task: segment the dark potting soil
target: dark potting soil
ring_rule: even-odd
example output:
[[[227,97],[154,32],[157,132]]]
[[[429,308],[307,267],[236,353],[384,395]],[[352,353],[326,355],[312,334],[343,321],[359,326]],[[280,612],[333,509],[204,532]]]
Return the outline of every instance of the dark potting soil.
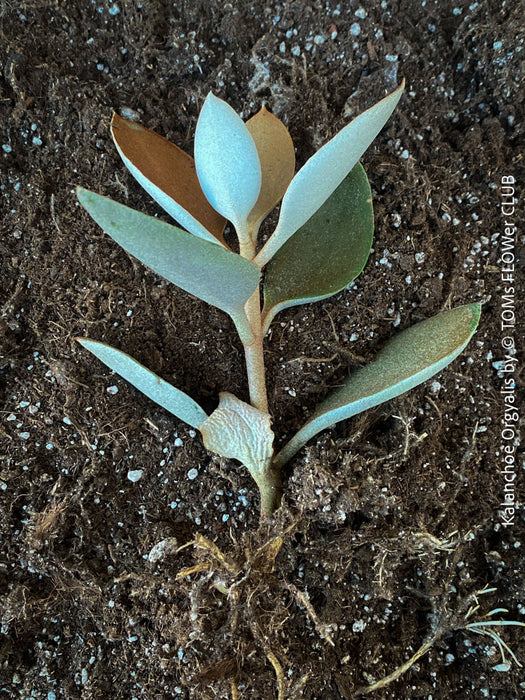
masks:
[[[0,597],[0,698],[55,698],[334,699],[360,697],[367,687],[387,677],[371,698],[491,698],[515,700],[524,696],[525,637],[520,627],[493,627],[516,656],[466,626],[498,607],[492,619],[525,620],[522,511],[502,508],[522,502],[524,477],[518,454],[518,420],[508,417],[514,435],[503,435],[505,377],[515,379],[516,408],[522,395],[519,311],[523,290],[518,231],[506,235],[515,245],[502,260],[506,220],[518,225],[523,209],[523,13],[519,2],[436,2],[432,1],[231,3],[223,2],[5,0],[0,3],[0,77],[2,234],[0,238]],[[403,76],[408,84],[399,107],[363,159],[374,193],[375,243],[367,268],[350,288],[325,301],[284,311],[276,318],[266,344],[269,396],[278,444],[300,427],[316,404],[354,368],[370,360],[392,334],[443,309],[473,301],[484,302],[479,330],[465,352],[438,376],[409,393],[322,433],[286,466],[284,505],[271,521],[259,527],[257,489],[243,467],[206,452],[199,435],[147,399],[85,352],[73,339],[82,334],[125,350],[212,411],[223,389],[248,400],[242,347],[227,316],[168,284],[126,254],[94,224],[76,202],[74,188],[78,183],[150,214],[161,211],[125,170],[108,133],[112,111],[131,114],[190,152],[198,113],[210,89],[248,119],[263,103],[289,126],[300,165],[352,118],[398,86]],[[507,217],[502,210],[506,184],[513,183],[517,202]],[[502,270],[512,253],[515,269],[505,281]]]

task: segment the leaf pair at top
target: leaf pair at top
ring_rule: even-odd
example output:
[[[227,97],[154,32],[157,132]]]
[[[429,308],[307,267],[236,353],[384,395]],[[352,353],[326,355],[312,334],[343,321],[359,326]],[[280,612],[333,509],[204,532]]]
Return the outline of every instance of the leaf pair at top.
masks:
[[[187,291],[227,312],[233,319],[244,345],[252,343],[253,335],[243,307],[259,285],[261,267],[269,263],[264,286],[265,307],[263,313],[266,331],[275,313],[288,306],[321,299],[345,288],[363,268],[370,250],[373,230],[371,195],[365,172],[357,162],[395,107],[403,90],[403,86],[355,119],[320,150],[293,176],[295,162],[293,144],[285,125],[264,108],[245,124],[230,106],[211,94],[207,97],[198,120],[195,141],[195,160],[169,141],[142,126],[114,115],[111,131],[122,159],[137,180],[186,231],[162,222],[80,188],[78,194],[80,202],[111,237],[150,268]],[[255,259],[255,241],[260,223],[282,198],[278,227]],[[223,233],[227,217],[234,225],[240,241],[241,257],[231,252],[225,244]]]
[[[280,200],[293,177],[295,165],[295,154],[292,140],[284,124],[264,108],[245,124],[230,106],[210,93],[199,118],[195,139],[196,161],[174,144],[141,125],[126,120],[115,114],[112,121],[112,134],[119,153],[131,173],[156,201],[179,223],[190,232],[204,239],[227,247],[223,235],[226,219],[230,220],[241,235],[248,230],[255,236],[261,222]]]
[[[254,233],[263,217],[283,198],[277,227],[255,259],[258,267],[264,267],[276,253],[323,205],[351,171],[382,128],[397,105],[404,88],[404,82],[399,88],[356,118],[310,158],[294,177],[293,145],[286,129],[281,122],[267,112],[261,112],[245,124],[231,107],[211,94],[207,97],[198,120],[195,141],[195,158],[197,175],[205,195],[214,208],[234,224],[242,247]]]

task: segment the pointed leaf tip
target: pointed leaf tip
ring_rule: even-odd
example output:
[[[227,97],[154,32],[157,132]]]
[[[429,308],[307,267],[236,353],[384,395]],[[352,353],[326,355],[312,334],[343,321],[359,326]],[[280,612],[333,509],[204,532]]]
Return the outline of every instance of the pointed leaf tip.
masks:
[[[111,124],[111,133],[116,147],[125,165],[139,183],[176,221],[193,234],[215,243],[225,245],[223,233],[227,221],[211,205],[206,198],[198,179],[193,158],[177,146],[160,135],[136,122],[129,121],[114,113]]]
[[[278,203],[282,198],[293,177],[295,168],[295,151],[292,139],[286,127],[281,120],[275,116],[263,106],[260,111],[247,121],[246,125],[255,143],[258,153],[261,166],[262,183],[258,199],[248,217],[248,226],[254,233],[255,238],[261,222],[264,218]]]
[[[203,190],[208,200],[217,211],[234,224],[241,237],[246,229],[246,220],[259,195],[261,184],[261,169],[256,146],[246,126],[238,114],[224,101],[209,93],[205,101],[198,119],[195,137],[195,158],[197,174]]]
[[[183,421],[196,428],[209,417],[198,404],[186,394],[165,381],[127,354],[104,343],[80,337],[74,339],[112,370],[129,382],[148,397]]]
[[[304,445],[320,431],[370,408],[390,400],[417,386],[439,372],[457,357],[466,346],[477,328],[481,311],[481,304],[474,303],[443,312],[402,331],[386,344],[373,362],[352,373],[343,385],[327,397],[316,410],[311,418],[280,452],[274,463],[281,467]]]
[[[403,91],[404,81],[396,90],[369,109],[358,116],[310,158],[294,177],[283,198],[279,220],[276,230],[256,257],[255,262],[261,267],[265,266],[279,248],[315,213],[353,168],[383,127],[398,103]]]

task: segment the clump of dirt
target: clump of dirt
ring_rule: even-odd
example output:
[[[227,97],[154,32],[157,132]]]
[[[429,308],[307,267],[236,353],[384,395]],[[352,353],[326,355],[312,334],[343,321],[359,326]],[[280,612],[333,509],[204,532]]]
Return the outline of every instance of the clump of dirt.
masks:
[[[523,115],[522,54],[524,34],[519,7],[507,2],[441,4],[408,0],[375,4],[291,1],[275,3],[47,1],[0,4],[2,196],[0,358],[1,433],[0,696],[8,698],[303,698],[331,700],[361,696],[382,679],[372,698],[512,698],[523,697],[524,635],[519,627],[496,628],[517,659],[495,639],[466,626],[498,607],[509,610],[492,617],[524,622],[523,519],[518,508],[510,525],[504,525],[501,432],[504,381],[501,320],[502,178],[512,176],[521,207]],[[266,348],[270,401],[276,433],[283,442],[349,370],[369,360],[393,333],[449,306],[481,300],[484,308],[478,333],[463,355],[435,379],[408,394],[326,432],[299,453],[285,471],[285,503],[272,521],[259,527],[257,490],[242,468],[206,452],[198,435],[113,375],[73,341],[81,334],[122,348],[212,411],[222,389],[247,399],[242,347],[228,318],[162,281],[120,250],[77,206],[73,189],[78,183],[149,213],[160,211],[123,168],[108,133],[112,110],[134,110],[142,122],[191,152],[197,114],[210,89],[248,118],[264,103],[287,124],[296,144],[298,166],[354,116],[393,89],[404,75],[408,87],[397,111],[363,159],[374,192],[375,247],[364,272],[349,289],[321,303],[293,308],[276,317]],[[518,348],[512,374],[520,393],[522,357]]]

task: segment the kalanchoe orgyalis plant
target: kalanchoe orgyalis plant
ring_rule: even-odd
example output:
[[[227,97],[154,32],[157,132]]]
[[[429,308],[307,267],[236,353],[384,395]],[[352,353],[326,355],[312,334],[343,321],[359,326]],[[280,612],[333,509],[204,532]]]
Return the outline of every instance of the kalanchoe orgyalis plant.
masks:
[[[135,178],[183,228],[176,227],[81,188],[77,197],[95,221],[122,247],[168,281],[230,314],[244,346],[251,404],[222,391],[218,407],[209,417],[191,397],[164,381],[126,354],[101,342],[79,338],[79,342],[112,369],[160,405],[201,432],[206,447],[224,457],[239,459],[248,469],[261,491],[261,515],[270,515],[281,503],[281,468],[310,438],[333,424],[397,396],[423,382],[451,362],[467,345],[479,321],[480,305],[472,304],[445,311],[400,333],[384,347],[374,362],[356,371],[322,403],[298,433],[275,455],[266,389],[262,341],[275,315],[284,308],[323,299],[342,290],[362,271],[370,252],[373,230],[371,192],[365,171],[358,161],[389,118],[402,95],[403,85],[347,125],[295,174],[294,145],[284,124],[264,108],[245,123],[228,104],[209,93],[198,119],[195,140],[195,161],[172,143],[140,125],[114,115],[111,132],[122,159]],[[281,201],[278,226],[259,251],[257,237],[261,221]],[[232,223],[238,236],[239,253],[231,251],[222,234],[228,220]]]

